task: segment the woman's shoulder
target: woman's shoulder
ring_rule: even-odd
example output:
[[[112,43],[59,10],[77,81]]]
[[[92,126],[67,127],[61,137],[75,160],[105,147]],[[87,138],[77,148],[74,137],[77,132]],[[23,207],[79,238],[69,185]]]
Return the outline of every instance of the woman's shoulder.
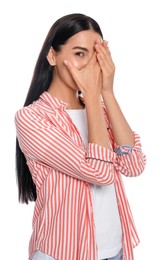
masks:
[[[16,126],[21,125],[21,126],[27,124],[31,125],[36,126],[36,124],[45,124],[45,123],[49,124],[50,119],[54,117],[55,113],[54,109],[53,109],[49,106],[47,102],[44,102],[40,97],[39,99],[35,101],[31,104],[27,106],[23,107],[16,111],[15,116],[15,124],[18,125]]]
[[[34,120],[34,117],[36,114],[35,108],[33,106],[29,105],[30,106],[26,106],[21,108],[16,111],[14,120],[16,125],[17,126],[21,124],[22,125],[23,125],[25,121],[33,120],[31,119],[33,118]]]
[[[15,117],[17,117],[15,118],[20,117],[26,114],[35,113],[37,109],[36,110],[35,103],[38,101],[36,101],[31,104],[27,106],[22,107],[15,112]]]

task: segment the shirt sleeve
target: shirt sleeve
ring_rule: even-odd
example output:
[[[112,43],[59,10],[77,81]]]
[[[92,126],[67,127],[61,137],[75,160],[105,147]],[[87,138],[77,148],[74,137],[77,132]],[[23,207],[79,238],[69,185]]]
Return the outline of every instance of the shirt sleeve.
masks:
[[[18,141],[21,149],[27,159],[32,160],[47,167],[53,168],[54,170],[71,176],[90,183],[100,185],[106,185],[111,184],[114,180],[114,170],[115,172],[114,164],[116,160],[117,155],[112,151],[106,148],[93,143],[89,143],[86,149],[81,146],[77,145],[69,136],[62,132],[59,128],[55,126],[44,116],[35,114],[33,110],[27,107],[25,107],[17,112],[15,117],[15,121]]]
[[[135,143],[133,147],[125,145],[123,146],[118,146],[115,142],[114,147],[114,151],[115,151],[117,155],[116,159],[115,166],[117,170],[118,171],[126,176],[130,176],[131,177],[140,175],[143,171],[145,167],[146,163],[146,157],[144,153],[142,152],[142,148],[139,135],[135,133],[134,134],[134,139]]]

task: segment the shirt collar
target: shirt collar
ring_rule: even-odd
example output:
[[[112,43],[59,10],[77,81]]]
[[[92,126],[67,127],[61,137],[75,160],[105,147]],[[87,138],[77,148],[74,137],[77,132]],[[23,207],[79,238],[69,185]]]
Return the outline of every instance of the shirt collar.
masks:
[[[55,97],[50,94],[46,91],[40,96],[40,100],[41,99],[43,100],[50,105],[52,107],[56,109],[56,108],[60,109],[64,109],[63,110],[67,108],[68,104],[60,100],[59,100]]]

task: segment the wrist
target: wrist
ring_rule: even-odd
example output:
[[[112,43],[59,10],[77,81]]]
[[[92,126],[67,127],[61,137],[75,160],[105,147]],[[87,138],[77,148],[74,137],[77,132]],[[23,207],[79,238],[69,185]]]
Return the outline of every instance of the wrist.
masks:
[[[102,98],[105,99],[110,99],[115,98],[115,96],[113,90],[104,90],[100,93],[102,94]]]
[[[89,95],[85,96],[87,95],[84,96],[85,106],[86,104],[89,105],[87,104],[93,105],[99,103],[97,104],[101,103],[101,95],[94,95],[93,94]]]

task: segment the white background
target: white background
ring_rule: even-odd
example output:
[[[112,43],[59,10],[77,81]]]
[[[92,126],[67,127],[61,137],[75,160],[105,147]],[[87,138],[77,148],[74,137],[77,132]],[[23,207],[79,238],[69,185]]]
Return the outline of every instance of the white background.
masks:
[[[85,0],[54,1],[49,0],[43,1],[38,0],[18,1],[1,1],[0,12],[0,126],[0,161],[1,165],[0,178],[1,182],[0,195],[0,259],[28,260],[28,243],[30,238],[34,202],[24,206],[18,203],[15,173],[15,137],[14,114],[23,105],[31,79],[36,60],[46,35],[49,29],[56,19],[68,13],[79,12],[87,14],[97,20],[101,27],[104,34],[104,38],[108,40],[113,59],[116,65],[115,88],[116,95],[125,115],[134,131],[140,134],[144,151],[147,156],[147,166],[143,174],[137,178],[123,178],[126,190],[141,240],[140,244],[134,251],[136,260],[143,260],[162,259],[161,245],[162,239],[162,218],[161,203],[162,199],[161,156],[162,146],[161,135],[162,129],[161,124],[162,100],[160,92],[162,84],[162,11],[158,0],[107,0],[103,1]]]

